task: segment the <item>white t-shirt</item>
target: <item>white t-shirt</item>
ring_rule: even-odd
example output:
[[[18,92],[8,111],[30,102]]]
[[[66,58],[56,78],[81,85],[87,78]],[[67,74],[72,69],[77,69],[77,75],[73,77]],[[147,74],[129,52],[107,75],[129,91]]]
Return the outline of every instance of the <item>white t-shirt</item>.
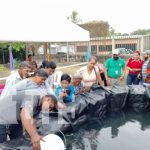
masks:
[[[5,83],[5,86],[2,92],[0,97],[3,97],[7,95],[10,88],[19,82],[23,80],[22,79],[19,74],[17,70],[16,72],[13,73],[9,76],[8,77]]]
[[[54,74],[50,75],[49,75],[45,82],[45,85],[47,89],[49,94],[53,94],[54,92],[53,88],[54,84]]]

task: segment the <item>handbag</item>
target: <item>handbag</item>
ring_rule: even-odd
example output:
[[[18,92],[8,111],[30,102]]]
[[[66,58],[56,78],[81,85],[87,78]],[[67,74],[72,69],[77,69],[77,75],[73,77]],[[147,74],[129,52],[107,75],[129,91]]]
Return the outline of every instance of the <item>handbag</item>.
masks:
[[[96,77],[96,84],[99,85],[100,85],[98,81],[100,80],[100,79],[97,74],[94,66],[94,70]]]

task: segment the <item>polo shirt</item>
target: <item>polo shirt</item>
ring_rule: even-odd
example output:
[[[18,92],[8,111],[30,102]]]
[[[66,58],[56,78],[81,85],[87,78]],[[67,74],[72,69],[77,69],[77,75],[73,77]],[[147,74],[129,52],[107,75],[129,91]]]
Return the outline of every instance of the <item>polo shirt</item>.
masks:
[[[131,67],[129,68],[133,69],[131,68],[136,69],[142,69],[143,61],[144,60],[139,59],[137,60],[133,58],[130,58],[127,63],[127,67]],[[133,71],[135,72],[129,71],[129,74],[132,74],[136,75],[141,71]]]
[[[113,78],[117,78],[121,77],[122,73],[122,69],[126,68],[125,67],[125,63],[124,59],[120,58],[118,60],[114,60],[114,58],[111,58],[107,59],[105,66],[106,66],[107,72],[108,73],[108,77]]]

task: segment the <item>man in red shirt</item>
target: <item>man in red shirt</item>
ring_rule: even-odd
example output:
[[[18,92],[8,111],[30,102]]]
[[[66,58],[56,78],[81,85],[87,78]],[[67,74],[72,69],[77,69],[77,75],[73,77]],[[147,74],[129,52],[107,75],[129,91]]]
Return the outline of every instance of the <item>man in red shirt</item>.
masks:
[[[127,78],[127,85],[133,85],[131,84],[138,85],[140,81],[140,79],[138,77],[138,75],[141,71],[143,63],[143,60],[140,59],[140,53],[139,51],[135,51],[134,57],[133,58],[129,58],[128,62],[126,66],[127,66],[127,70],[129,70]]]

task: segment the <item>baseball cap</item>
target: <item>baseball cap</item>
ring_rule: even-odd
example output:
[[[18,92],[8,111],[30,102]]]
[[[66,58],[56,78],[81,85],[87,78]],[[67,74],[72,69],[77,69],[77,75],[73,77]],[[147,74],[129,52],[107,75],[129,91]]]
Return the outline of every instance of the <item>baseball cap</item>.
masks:
[[[146,51],[142,52],[142,54],[146,54],[150,55],[150,50],[144,50]]]
[[[112,54],[117,54],[118,56],[119,52],[119,49],[114,49],[112,52]]]

